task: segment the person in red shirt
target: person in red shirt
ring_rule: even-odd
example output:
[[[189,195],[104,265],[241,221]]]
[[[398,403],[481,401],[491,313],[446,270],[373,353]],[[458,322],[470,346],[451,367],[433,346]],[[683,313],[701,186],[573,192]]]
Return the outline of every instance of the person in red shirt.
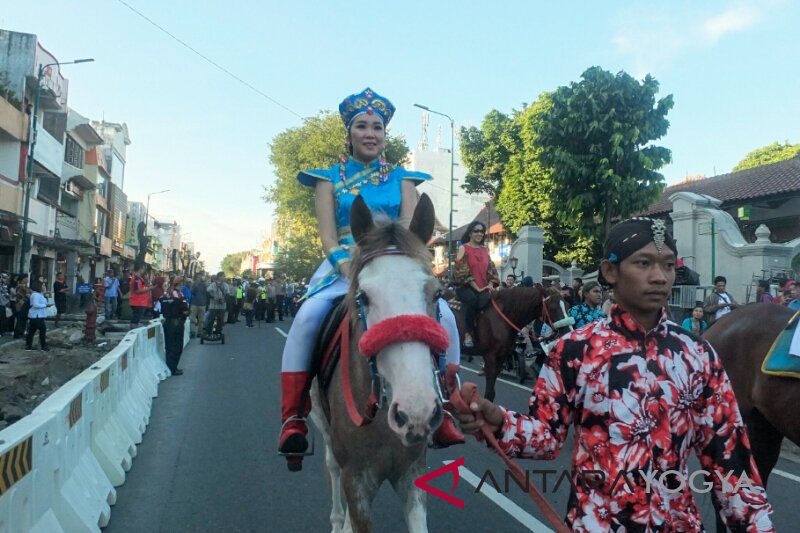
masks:
[[[601,275],[614,290],[616,303],[611,307],[610,316],[564,336],[550,354],[534,387],[527,414],[504,409],[482,398],[474,399],[462,394],[473,412],[457,415],[465,433],[476,433],[484,423],[495,433],[504,452],[510,456],[554,460],[565,442],[570,425],[575,427],[572,467],[573,490],[569,498],[566,522],[573,531],[703,531],[703,524],[691,490],[711,489],[729,529],[733,531],[774,531],[769,515],[773,512],[751,453],[749,442],[731,383],[714,349],[700,337],[679,327],[668,318],[667,303],[675,277],[676,247],[662,220],[631,219],[614,226],[608,234],[600,267]],[[688,475],[689,453],[698,455],[702,471],[699,480]]]
[[[142,265],[135,265],[134,272],[130,284],[130,295],[129,304],[132,310],[132,316],[130,325],[132,329],[138,327],[145,310],[151,306],[150,301],[150,297],[151,287],[142,275]]]
[[[455,281],[458,286],[456,290],[459,299],[464,307],[465,328],[464,345],[471,348],[474,344],[474,324],[477,311],[488,303],[492,292],[499,283],[499,278],[496,268],[489,255],[488,249],[485,245],[486,226],[478,221],[473,221],[467,228],[461,240],[462,246],[458,248],[454,272]]]

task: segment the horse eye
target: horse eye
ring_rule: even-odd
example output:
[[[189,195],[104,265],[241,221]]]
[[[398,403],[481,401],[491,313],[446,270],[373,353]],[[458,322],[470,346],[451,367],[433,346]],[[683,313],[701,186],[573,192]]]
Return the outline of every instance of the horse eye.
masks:
[[[435,302],[443,296],[443,290],[441,289],[439,289],[434,292],[432,300]]]

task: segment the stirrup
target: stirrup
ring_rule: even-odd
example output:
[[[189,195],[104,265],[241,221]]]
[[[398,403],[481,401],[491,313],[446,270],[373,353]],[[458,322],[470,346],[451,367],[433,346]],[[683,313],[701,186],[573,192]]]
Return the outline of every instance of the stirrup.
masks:
[[[315,436],[307,422],[307,418],[294,415],[290,417],[282,424],[278,440],[278,454],[282,456],[291,457],[301,457],[314,455],[315,447]],[[302,422],[306,425],[307,431],[306,435],[304,436],[309,444],[308,448],[303,452],[280,452],[280,442],[283,431],[287,424],[291,422]]]

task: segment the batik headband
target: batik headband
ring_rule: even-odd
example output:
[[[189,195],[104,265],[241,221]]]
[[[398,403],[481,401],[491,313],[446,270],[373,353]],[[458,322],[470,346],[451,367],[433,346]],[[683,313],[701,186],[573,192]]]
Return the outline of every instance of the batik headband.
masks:
[[[654,243],[659,254],[663,252],[664,247],[670,248],[677,257],[677,249],[675,241],[667,230],[664,220],[636,217],[622,222],[614,226],[609,232],[604,247],[604,258],[613,263],[619,263],[637,251],[650,243]]]

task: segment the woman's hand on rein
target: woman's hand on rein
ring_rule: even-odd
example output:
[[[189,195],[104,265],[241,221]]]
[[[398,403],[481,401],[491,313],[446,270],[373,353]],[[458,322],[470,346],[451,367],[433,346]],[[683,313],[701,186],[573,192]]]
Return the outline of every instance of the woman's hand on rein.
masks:
[[[460,393],[464,401],[469,407],[471,412],[467,413],[455,412],[454,415],[458,420],[463,433],[476,434],[481,432],[481,427],[487,424],[492,433],[496,433],[503,424],[504,416],[503,411],[496,405],[484,398],[473,396],[473,388],[467,391],[462,387]],[[482,420],[476,416],[479,412],[482,416]]]

